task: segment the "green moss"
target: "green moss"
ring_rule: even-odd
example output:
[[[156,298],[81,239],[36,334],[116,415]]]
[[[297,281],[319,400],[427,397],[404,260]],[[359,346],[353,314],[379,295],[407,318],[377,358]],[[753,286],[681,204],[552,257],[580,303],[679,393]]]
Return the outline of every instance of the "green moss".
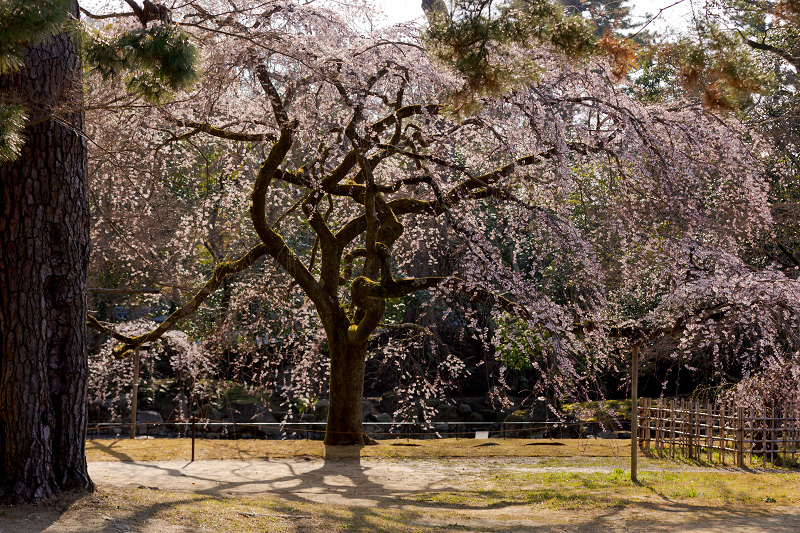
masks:
[[[561,408],[564,413],[574,415],[579,421],[589,422],[610,421],[616,419],[629,419],[631,411],[631,401],[627,399],[623,400],[610,400],[563,404]]]

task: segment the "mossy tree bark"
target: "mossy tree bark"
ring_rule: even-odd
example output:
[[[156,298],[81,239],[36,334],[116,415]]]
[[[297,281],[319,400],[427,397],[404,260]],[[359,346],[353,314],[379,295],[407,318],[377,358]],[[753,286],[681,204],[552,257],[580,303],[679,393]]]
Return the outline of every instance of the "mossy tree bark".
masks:
[[[367,354],[367,343],[353,345],[347,341],[347,329],[341,327],[327,335],[331,359],[330,374],[329,403],[325,440],[326,445],[366,445],[371,443],[371,439],[364,433],[362,422],[362,413],[364,378]],[[343,324],[349,327],[348,323]]]
[[[92,489],[84,453],[87,421],[86,398],[88,367],[86,346],[87,274],[89,251],[89,221],[86,144],[81,134],[83,126],[79,105],[82,100],[82,73],[78,49],[68,34],[62,33],[30,49],[24,69],[0,77],[0,93],[4,98],[24,104],[30,111],[31,124],[24,131],[27,141],[18,160],[0,166],[0,346],[2,353],[0,376],[0,500],[13,503],[39,501],[73,488]],[[77,16],[77,2],[71,2],[71,12]]]

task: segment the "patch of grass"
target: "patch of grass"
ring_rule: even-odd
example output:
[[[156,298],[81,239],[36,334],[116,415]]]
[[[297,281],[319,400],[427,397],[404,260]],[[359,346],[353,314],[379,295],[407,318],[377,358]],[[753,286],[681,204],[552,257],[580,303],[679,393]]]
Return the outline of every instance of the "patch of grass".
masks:
[[[698,468],[698,461],[639,456],[639,484],[629,481],[629,441],[597,440],[574,440],[552,441],[560,445],[527,446],[531,440],[495,439],[480,442],[473,439],[410,440],[401,439],[362,448],[328,449],[317,441],[245,441],[197,440],[196,459],[306,458],[357,457],[388,461],[412,460],[414,464],[453,469],[453,486],[407,492],[394,487],[381,495],[366,496],[390,503],[367,507],[315,504],[299,494],[272,494],[243,497],[168,492],[148,489],[126,490],[103,486],[92,498],[93,504],[78,502],[63,507],[64,516],[79,516],[90,508],[95,516],[107,515],[133,526],[141,520],[155,519],[189,528],[219,531],[342,531],[390,533],[425,532],[466,529],[473,531],[515,531],[514,527],[498,528],[492,519],[517,524],[523,519],[537,524],[543,515],[578,517],[590,523],[611,508],[616,513],[634,513],[638,520],[672,520],[677,507],[687,516],[718,516],[719,510],[739,516],[773,516],[776,510],[800,506],[800,478],[796,472],[778,468],[756,471],[720,468]],[[88,441],[87,448],[90,460],[139,460],[188,459],[192,447],[189,439],[121,440]],[[468,474],[461,473],[467,465]]]
[[[452,487],[409,491],[396,486],[364,496],[382,503],[368,506],[320,504],[293,492],[232,496],[211,492],[175,492],[146,488],[124,489],[101,484],[94,494],[65,497],[48,504],[44,513],[41,506],[0,506],[3,525],[15,531],[14,524],[24,524],[31,530],[44,530],[56,525],[52,530],[97,530],[124,525],[135,531],[151,520],[192,530],[251,532],[349,531],[368,533],[404,533],[454,530],[518,532],[520,520],[536,524],[565,522],[576,528],[582,523],[594,524],[612,508],[614,516],[632,516],[647,523],[674,520],[676,507],[690,531],[696,519],[725,516],[775,517],[800,504],[800,486],[797,473],[776,469],[763,472],[723,469],[699,469],[664,459],[642,458],[638,484],[630,482],[625,456],[580,456],[581,450],[593,454],[605,453],[603,448],[565,446],[554,450],[570,449],[576,455],[521,461],[530,454],[472,461],[485,455],[470,455],[475,440],[449,441],[416,441],[418,447],[398,447],[424,469],[426,463],[441,468],[453,468]],[[222,449],[202,449],[207,453],[235,453],[233,457],[319,457],[324,450],[318,443],[301,441],[227,441]],[[91,443],[93,452],[111,461],[141,454],[161,459],[151,447],[155,441],[100,441]],[[490,452],[532,451],[524,442],[498,441]],[[390,446],[371,446],[360,451],[389,461],[398,448]],[[28,521],[31,515],[47,515],[47,521],[33,526]],[[573,467],[571,471],[541,471],[543,465]],[[468,480],[458,473],[470,464]],[[167,448],[165,452],[174,456],[183,451]]]
[[[567,440],[489,439],[476,446],[476,439],[449,439],[435,439],[407,440],[403,439],[378,441],[382,444],[356,450],[361,458],[390,459],[410,458],[415,459],[505,457],[530,458],[609,457],[624,458],[628,452],[629,441],[608,439]],[[309,457],[316,458],[334,458],[338,452],[349,458],[353,450],[348,447],[334,447],[327,449],[321,441],[287,440],[214,440],[197,438],[195,445],[195,459],[200,460]],[[156,439],[93,439],[86,442],[87,459],[95,461],[111,460],[144,461],[171,460],[189,460],[191,456],[191,440],[186,438]]]

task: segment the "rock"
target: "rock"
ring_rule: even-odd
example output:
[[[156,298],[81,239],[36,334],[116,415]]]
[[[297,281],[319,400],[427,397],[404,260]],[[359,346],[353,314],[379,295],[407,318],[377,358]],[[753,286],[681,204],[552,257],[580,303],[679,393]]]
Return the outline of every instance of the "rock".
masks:
[[[274,415],[269,411],[265,410],[258,417],[257,422],[275,424],[277,425],[263,426],[258,426],[269,439],[277,439],[284,435],[284,433],[278,425],[278,421]]]
[[[231,402],[226,414],[230,417],[237,423],[242,423],[249,422],[255,419],[264,408],[262,403],[254,401],[245,401],[239,402]]]
[[[390,414],[386,413],[381,413],[376,417],[376,421],[379,422],[385,423],[389,423],[393,422],[392,416]]]
[[[289,412],[282,410],[272,410],[271,413],[277,420],[277,421],[282,422],[287,419],[288,413]]]
[[[473,411],[467,415],[466,420],[467,422],[478,423],[484,423],[485,421],[484,417],[478,412]]]
[[[319,400],[311,407],[310,412],[315,416],[317,420],[327,420],[329,407],[329,401],[326,399]]]
[[[141,411],[137,410],[136,423],[137,421],[136,434],[143,435],[147,433],[159,433],[165,430],[163,426],[152,426],[139,425],[142,424],[159,424],[164,422],[163,418],[160,413],[156,411],[144,410]],[[123,424],[130,425],[130,416],[126,416],[122,421]],[[129,426],[122,431],[129,432]]]
[[[530,424],[531,419],[527,410],[522,409],[513,412],[507,416],[503,422],[502,429],[506,437],[517,438],[532,438],[533,431],[528,428],[533,424]]]
[[[472,413],[472,407],[469,405],[465,403],[461,403],[457,405],[457,411],[460,416],[465,417]]]
[[[549,414],[549,408],[546,399],[543,397],[539,397],[534,404],[530,410],[529,417],[530,420],[536,422],[543,422],[548,420]]]
[[[372,402],[368,400],[363,400],[362,403],[362,421],[364,421],[368,415],[370,415],[372,411]]]
[[[393,413],[398,410],[400,401],[399,402],[400,395],[395,391],[388,391],[382,395],[378,401],[377,407],[380,412]]]
[[[457,422],[461,420],[461,418],[458,413],[456,406],[450,404],[444,403],[440,403],[438,407],[437,412],[434,419],[435,422]]]
[[[137,415],[136,417],[137,423],[162,423],[164,420],[160,412],[148,410],[143,410],[141,411],[137,411]]]
[[[195,414],[195,416],[202,419],[206,419],[210,421],[216,422],[221,420],[221,415],[220,411],[216,409],[210,404],[206,404],[201,406]]]
[[[490,409],[482,409],[478,411],[481,415],[486,421],[498,422],[502,422],[506,418],[501,415],[503,414]]]
[[[188,416],[188,402],[186,396],[182,393],[172,397],[167,397],[163,402],[159,404],[159,411],[164,420],[171,420],[182,419]]]

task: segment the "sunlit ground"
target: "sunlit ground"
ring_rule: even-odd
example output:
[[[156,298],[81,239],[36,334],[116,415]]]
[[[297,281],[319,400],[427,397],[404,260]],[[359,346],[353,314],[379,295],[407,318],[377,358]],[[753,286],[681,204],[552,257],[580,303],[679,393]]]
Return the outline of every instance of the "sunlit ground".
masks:
[[[90,440],[86,442],[89,461],[178,461],[186,488],[181,490],[143,485],[136,479],[97,478],[98,490],[95,494],[66,496],[43,506],[0,507],[0,531],[33,532],[139,531],[149,533],[232,531],[293,531],[426,532],[433,531],[540,532],[573,531],[607,533],[612,531],[773,532],[800,532],[800,471],[781,468],[733,468],[685,459],[674,460],[639,456],[639,484],[629,481],[629,441],[589,440],[542,441],[490,439],[394,440],[356,450],[328,449],[319,441],[196,440],[194,466],[186,467],[192,451],[190,439]],[[222,488],[200,487],[200,478],[211,478],[210,465],[219,466],[213,476],[225,476],[225,465],[243,464],[268,473],[268,464],[287,468],[303,481],[304,492],[292,488],[257,490],[258,486],[238,486],[239,495]],[[404,474],[392,481],[378,476],[382,464]],[[426,472],[439,475],[439,483],[419,485]],[[150,471],[164,467],[148,463],[140,467]],[[362,461],[340,459],[360,453]],[[368,505],[354,503],[364,497],[375,503]],[[331,502],[320,501],[328,491]],[[259,478],[260,473],[248,471],[250,477]],[[211,459],[231,462],[201,463]]]

